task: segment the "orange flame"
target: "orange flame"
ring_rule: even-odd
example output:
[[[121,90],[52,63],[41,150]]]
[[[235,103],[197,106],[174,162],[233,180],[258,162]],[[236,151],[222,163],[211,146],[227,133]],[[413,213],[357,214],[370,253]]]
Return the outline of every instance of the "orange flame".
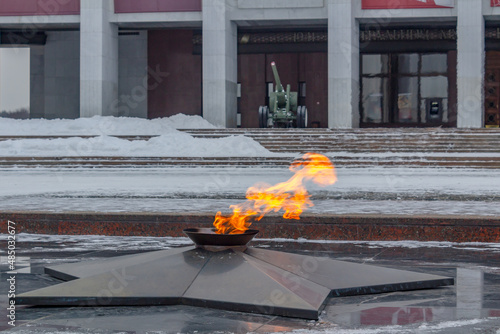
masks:
[[[218,234],[235,234],[244,233],[252,223],[252,218],[258,221],[266,214],[272,211],[277,212],[281,210],[285,211],[283,215],[284,219],[300,219],[300,214],[308,208],[314,206],[310,200],[310,196],[304,185],[304,181],[312,181],[318,185],[325,186],[334,184],[337,180],[334,166],[326,156],[315,153],[306,153],[302,158],[293,162],[289,169],[295,174],[287,181],[271,186],[264,183],[254,185],[248,189],[246,195],[247,201],[239,204],[229,206],[233,211],[232,215],[228,217],[222,215],[220,211],[215,215],[214,225]]]

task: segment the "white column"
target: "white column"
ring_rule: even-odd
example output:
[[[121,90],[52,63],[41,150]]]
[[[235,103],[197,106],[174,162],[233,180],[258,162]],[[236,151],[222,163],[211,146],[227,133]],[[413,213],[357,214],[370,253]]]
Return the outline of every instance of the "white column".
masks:
[[[114,11],[113,0],[81,0],[80,49],[80,117],[89,117],[97,115],[109,115],[113,114],[113,102],[117,100],[118,94],[118,29],[116,25],[109,22]]]
[[[457,55],[458,59],[457,72],[458,105],[457,126],[460,128],[479,128],[484,126],[484,80],[485,44],[484,19],[482,13],[482,0],[461,0],[457,1],[458,13],[457,32],[458,36],[457,45]]]
[[[354,16],[354,7],[357,1],[345,0],[328,0],[328,128],[350,128],[359,126],[359,25]]]
[[[237,28],[236,24],[228,19],[228,12],[230,8],[225,0],[203,0],[202,16],[203,20],[202,26],[203,30],[203,52],[202,56],[203,78],[203,117],[211,123],[215,125],[226,127],[236,127],[237,111]]]

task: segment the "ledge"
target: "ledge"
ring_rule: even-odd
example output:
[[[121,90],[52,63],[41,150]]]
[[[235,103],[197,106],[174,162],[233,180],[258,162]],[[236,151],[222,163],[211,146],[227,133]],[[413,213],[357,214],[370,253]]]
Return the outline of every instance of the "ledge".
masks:
[[[411,216],[389,215],[305,215],[299,220],[286,220],[278,216],[268,216],[251,226],[260,230],[259,238],[302,238],[314,240],[351,240],[384,241],[414,240],[419,241],[476,242],[500,242],[500,217],[478,216]],[[7,220],[15,221],[17,233],[76,235],[146,236],[168,236],[177,237],[184,236],[181,230],[191,227],[211,227],[213,220],[213,214],[104,213],[82,212],[56,213],[42,212],[2,212],[0,216],[0,233],[7,233]]]
[[[245,9],[261,9],[268,8],[273,9],[280,8],[284,9],[297,8],[311,8],[324,7],[324,0],[310,0],[306,1],[300,0],[238,0],[238,8]]]

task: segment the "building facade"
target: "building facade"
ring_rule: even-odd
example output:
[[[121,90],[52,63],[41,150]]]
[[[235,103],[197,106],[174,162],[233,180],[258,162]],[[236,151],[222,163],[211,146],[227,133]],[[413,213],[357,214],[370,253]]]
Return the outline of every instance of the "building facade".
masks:
[[[0,8],[0,42],[2,47],[30,47],[31,117],[58,118],[90,117],[96,115],[130,116],[147,118],[164,117],[179,113],[202,116],[213,124],[225,127],[258,127],[258,107],[267,103],[268,93],[274,88],[270,61],[276,61],[282,82],[299,93],[299,104],[305,105],[309,112],[309,126],[336,128],[414,126],[437,126],[467,128],[496,127],[500,126],[500,0],[144,0],[18,0],[3,2]]]

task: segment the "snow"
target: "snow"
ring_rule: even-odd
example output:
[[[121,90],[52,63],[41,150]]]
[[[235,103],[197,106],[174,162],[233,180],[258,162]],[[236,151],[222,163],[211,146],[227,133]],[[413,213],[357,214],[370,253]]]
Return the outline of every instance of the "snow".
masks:
[[[180,128],[216,128],[199,116],[188,116],[179,114],[171,117],[151,120],[126,117],[105,117],[97,116],[90,118],[81,118],[73,120],[62,119],[50,120],[41,119],[19,120],[0,118],[0,135],[20,135],[37,136],[48,135],[52,136],[61,135],[98,135],[93,138],[82,138],[76,137],[48,139],[21,139],[0,141],[0,156],[7,157],[25,156],[38,157],[56,156],[60,157],[71,156],[121,156],[140,157],[151,156],[160,157],[164,156],[175,157],[215,157],[230,156],[239,157],[270,156],[275,155],[250,138],[240,135],[214,139],[196,138],[175,129]],[[109,136],[111,135],[158,135],[148,140],[136,140],[132,141]]]
[[[495,319],[492,318],[488,319],[470,319],[464,320],[446,321],[438,323],[424,323],[415,328],[412,326],[405,327],[401,326],[387,326],[376,328],[364,328],[344,329],[335,327],[322,330],[306,329],[300,329],[289,332],[276,332],[282,334],[325,334],[329,333],[342,334],[404,334],[421,333],[423,334],[438,333],[448,329],[454,329],[458,330],[462,328],[485,323]]]
[[[401,161],[407,161],[403,158],[420,158],[422,159],[430,157],[439,157],[482,158],[491,158],[500,157],[500,153],[496,152],[424,152],[415,151],[411,152],[360,152],[338,151],[323,153],[332,159],[355,158],[359,158],[361,159],[369,157],[372,158],[401,158]]]
[[[58,169],[42,168],[28,169],[0,169],[0,196],[42,194],[69,194],[85,196],[101,196],[158,197],[167,196],[183,198],[243,198],[247,188],[258,182],[273,184],[285,181],[293,175],[286,166],[282,168],[153,168],[144,170],[139,168],[107,169]],[[449,195],[480,196],[500,196],[500,170],[468,170],[420,168],[403,168],[396,170],[387,170],[380,167],[361,169],[337,168],[338,180],[336,184],[323,188],[308,182],[307,189],[318,199],[334,199],[338,196],[354,196],[360,198],[373,193],[376,200],[378,194],[393,194],[403,197],[414,197],[425,196],[433,199]]]
[[[10,196],[2,197],[0,208],[5,211],[32,211],[55,212],[104,212],[117,213],[121,212],[150,213],[190,213],[213,214],[219,210],[226,215],[230,213],[230,205],[244,201],[240,199],[171,198],[165,197],[135,197],[87,195],[55,194],[41,194],[29,196]],[[347,215],[370,214],[389,214],[402,216],[423,215],[434,215],[488,216],[495,217],[500,216],[500,208],[496,205],[486,202],[446,201],[431,202],[427,201],[391,201],[337,200],[318,200],[314,201],[315,206],[307,211],[306,214],[343,214]]]
[[[146,140],[137,140],[133,141],[107,136],[100,136],[92,138],[80,138],[76,137],[49,139],[23,139],[0,141],[0,156],[7,157],[23,156],[36,157],[94,156],[116,156],[145,157],[149,156],[160,157],[222,157],[226,156],[241,157],[270,156],[274,155],[253,139],[240,135],[214,139],[195,138],[186,133],[173,130],[173,132]]]
[[[61,212],[75,211],[116,212],[188,212],[211,213],[228,210],[229,206],[243,200],[247,188],[258,182],[273,184],[287,180],[291,175],[287,166],[263,167],[188,168],[176,167],[101,167],[97,169],[78,167],[73,168],[45,167],[26,168],[5,166],[0,169],[0,210],[19,210]],[[7,157],[127,156],[132,157],[248,157],[289,156],[282,153],[272,153],[250,138],[241,135],[218,138],[196,138],[177,128],[215,128],[201,117],[178,114],[172,117],[152,120],[123,117],[96,117],[71,120],[16,120],[0,118],[0,135],[97,135],[92,138],[23,139],[0,141],[0,156]],[[425,167],[414,168],[402,166],[391,168],[373,166],[361,168],[337,167],[338,181],[333,187],[323,188],[308,184],[315,205],[309,212],[315,214],[363,214],[500,216],[500,206],[496,205],[500,196],[500,169],[445,168]],[[434,155],[472,157],[499,155],[473,152],[463,153],[385,152],[381,153],[331,152],[332,162],[346,157],[403,159],[408,157],[423,158]],[[129,140],[112,137],[116,135],[155,135],[148,140]],[[400,133],[387,134],[402,137]]]
[[[27,243],[22,246],[24,254],[41,251],[49,253],[58,252],[62,249],[66,252],[77,252],[94,251],[98,248],[101,251],[109,250],[114,251],[118,250],[123,251],[137,250],[146,251],[150,251],[194,245],[188,237],[164,237],[116,236],[93,235],[90,237],[86,235],[54,235],[23,233],[16,234],[17,242]],[[370,248],[385,248],[389,249],[400,248],[416,249],[431,248],[437,249],[442,248],[446,248],[480,252],[500,252],[500,244],[496,243],[474,243],[409,241],[353,241],[331,240],[309,240],[302,238],[297,239],[275,238],[271,239],[263,238],[255,238],[254,241],[258,243],[257,247],[268,248],[266,242],[270,242],[288,244],[299,243],[320,244],[335,244],[358,245]],[[8,239],[6,234],[0,235],[0,241]],[[495,270],[499,268],[489,266],[487,270]],[[26,247],[28,243],[33,244],[35,247]],[[6,254],[6,250],[0,250],[0,254]]]
[[[449,328],[455,328],[465,326],[478,324],[485,321],[485,319],[469,319],[471,320],[466,320],[448,321],[436,324],[431,324],[425,323],[419,326],[418,329],[423,331],[436,330],[444,329]]]
[[[333,326],[323,329],[315,329],[311,328],[299,329],[287,332],[276,332],[273,334],[329,334],[333,333],[338,334],[413,334],[417,333],[421,334],[444,333],[487,333],[500,334],[500,328],[495,333],[493,328],[475,328],[474,325],[490,326],[495,324],[494,319],[477,319],[465,320],[449,321],[433,324],[426,324],[419,327],[411,326],[384,326],[376,328],[341,328],[337,326]],[[92,333],[96,332],[101,333],[101,330],[92,328],[88,329],[84,328],[80,328],[76,330],[58,329],[55,333],[60,334],[71,334]],[[21,334],[44,333],[49,333],[45,330],[37,330],[36,327],[31,330],[31,323],[24,326],[30,329],[25,329],[21,328],[15,332]],[[148,333],[157,333],[159,334],[170,333],[165,331],[148,331]],[[227,331],[222,332],[216,331],[212,333],[232,333]],[[122,332],[113,331],[113,333],[126,333]],[[109,331],[106,330],[102,332],[108,333]],[[459,332],[454,332],[455,329]]]
[[[411,249],[434,248],[454,248],[472,251],[482,251],[484,250],[496,252],[500,252],[500,243],[461,242],[463,243],[456,242],[434,241],[417,241],[413,240],[395,241],[354,241],[332,240],[311,240],[303,238],[294,239],[282,238],[274,238],[270,239],[264,238],[255,238],[256,241],[269,241],[283,243],[288,243],[292,242],[301,243],[324,244],[345,244],[364,245],[370,248],[406,248]]]
[[[290,321],[290,327],[285,324],[282,326],[270,324],[266,329],[276,331],[287,327],[288,331],[275,332],[283,334],[324,334],[329,333],[352,334],[369,334],[454,333],[497,333],[500,318],[488,317],[481,317],[475,309],[469,314],[468,309],[455,306],[454,297],[450,296],[452,303],[443,303],[444,298],[434,298],[437,293],[432,293],[432,298],[426,300],[424,295],[414,294],[409,298],[402,298],[401,293],[393,293],[390,299],[378,300],[381,295],[371,296],[362,300],[344,301],[338,302],[332,299],[318,321]],[[109,251],[151,251],[193,245],[188,238],[155,237],[84,236],[80,235],[47,235],[20,233],[15,238],[24,257],[18,259],[32,268],[39,268],[48,264],[72,263],[81,260],[81,255],[86,260],[101,259],[110,255]],[[431,322],[418,322],[401,325],[365,325],[359,322],[359,311],[365,309],[374,309],[389,305],[396,307],[412,307],[433,308],[434,315]],[[471,245],[477,247],[477,251],[483,251],[487,254],[491,254],[491,247],[498,248],[500,244],[401,241],[397,242],[357,241],[337,241],[345,244],[381,247],[391,249],[395,247],[422,248],[433,247],[437,251],[441,248],[467,249]],[[460,264],[461,259],[455,258],[453,264],[439,263],[439,268],[463,266],[477,270],[476,263]],[[71,333],[95,332],[100,325],[93,322],[89,329],[83,326]],[[283,244],[304,242],[304,240],[282,239],[270,239],[274,242]],[[464,289],[463,297],[467,295],[471,285],[458,283],[456,289]],[[256,239],[255,247],[269,246],[266,239]],[[0,250],[1,257],[0,265],[6,263],[6,250]],[[7,239],[7,235],[0,235],[0,241]],[[318,243],[324,242],[330,243],[330,240],[311,241]],[[479,305],[480,309],[487,311],[486,306]],[[38,332],[35,328],[24,333]],[[55,254],[62,251],[64,252],[62,257]],[[488,288],[494,287],[493,283],[489,283]],[[303,329],[290,330],[299,326]],[[285,246],[294,249],[290,244]],[[418,251],[411,254],[419,255]],[[385,293],[385,298],[391,295]],[[307,249],[316,249],[314,246]],[[482,253],[476,256],[483,257]],[[449,292],[454,294],[454,289]]]
[[[18,242],[32,243],[36,245],[43,243],[43,251],[46,252],[56,251],[63,246],[65,251],[95,250],[97,245],[100,250],[151,250],[168,249],[173,247],[193,245],[192,241],[186,237],[152,237],[130,236],[116,236],[94,235],[90,237],[87,235],[59,235],[35,234],[22,232],[15,235]],[[413,241],[409,240],[401,241],[377,241],[311,240],[300,238],[296,239],[280,238],[257,238],[253,239],[260,243],[264,242],[287,243],[334,244],[340,244],[361,245],[371,248],[405,248],[412,249],[435,248],[449,248],[473,251],[482,251],[495,252],[500,251],[500,243],[462,242],[428,241]],[[0,240],[7,240],[7,234],[0,234]],[[31,250],[24,247],[23,252]],[[78,245],[74,249],[71,245]],[[263,247],[267,245],[259,245],[259,247]],[[5,250],[0,250],[0,252],[5,252]]]
[[[41,119],[18,120],[5,118],[0,118],[0,136],[99,136],[95,138],[25,139],[0,142],[0,156],[7,157],[32,156],[37,157],[46,156],[128,156],[135,157],[154,156],[187,157],[276,156],[295,156],[294,154],[272,153],[250,138],[239,136],[215,139],[195,138],[176,129],[212,129],[217,128],[201,117],[179,114],[166,118],[148,119],[128,117],[96,116],[89,118],[47,120]],[[434,157],[479,158],[499,158],[500,153],[495,151],[488,152],[357,152],[335,151],[326,153],[333,161],[358,158],[362,160],[373,159],[390,159],[394,161],[404,161]],[[369,137],[391,136],[396,140],[410,136],[422,136],[422,133],[391,132],[382,134],[378,133],[365,134],[368,138],[360,139],[366,144],[370,143]],[[120,135],[135,136],[161,136],[146,141],[138,140],[132,141],[111,137]],[[353,140],[357,138],[356,134],[337,132],[338,137]],[[446,135],[458,135],[447,131]],[[276,136],[275,132],[265,136]],[[433,135],[439,135],[438,131]]]
[[[72,211],[115,212],[193,212],[214,214],[218,209],[228,213],[229,205],[242,201],[247,188],[258,182],[273,184],[287,180],[291,175],[287,166],[271,168],[264,167],[194,168],[167,167],[129,168],[29,168],[6,167],[0,169],[0,211],[8,210],[65,212]],[[197,138],[176,129],[189,128],[216,128],[198,116],[188,116],[179,114],[168,118],[150,120],[120,117],[97,117],[72,120],[16,120],[0,118],[0,135],[7,136],[63,136],[97,135],[93,138],[20,139],[13,141],[0,141],[0,156],[128,156],[133,157],[156,156],[181,157],[280,156],[285,155],[270,152],[252,139],[242,136],[233,136],[216,139]],[[337,168],[339,181],[331,187],[323,188],[308,184],[315,206],[306,214],[363,214],[493,216],[500,217],[500,170],[493,169],[413,168],[401,166],[397,168],[368,167],[360,169],[347,167]],[[152,250],[191,245],[189,238],[110,237],[106,236],[55,236],[20,233],[16,236],[19,242],[36,244],[32,249],[23,249],[24,252],[93,252],[98,245],[99,250]],[[347,328],[331,323],[312,328],[288,332],[296,334],[338,333],[342,334],[421,333],[465,333],[477,327],[489,327],[499,320],[483,319],[441,319],[440,322],[384,327]],[[417,249],[424,248],[444,249],[449,248],[481,252],[500,253],[500,243],[467,243],[400,241],[391,242],[288,239],[258,239],[257,242],[306,243],[326,244],[335,243],[347,243],[382,249],[397,248]],[[331,152],[328,156],[339,160],[343,157],[360,158],[424,158],[429,156],[498,157],[500,153],[465,153],[385,152],[381,153]],[[152,139],[131,141],[113,137],[117,135],[154,135]],[[388,134],[396,139],[401,138],[401,134]],[[0,235],[0,240],[5,240],[6,235]]]
[[[128,117],[96,116],[90,118],[66,119],[55,119],[51,120],[43,119],[18,120],[6,118],[0,118],[0,135],[5,136],[9,136],[22,135],[29,136],[82,135],[161,135],[173,132],[177,129],[212,129],[216,127],[201,117],[199,116],[190,116],[182,114],[178,114],[173,116],[165,118],[148,119]]]
[[[491,318],[484,318],[482,319],[469,319],[449,321],[445,321],[437,323],[424,323],[416,327],[414,326],[386,326],[375,328],[345,328],[333,327],[326,329],[315,330],[313,329],[300,329],[287,332],[275,332],[282,334],[325,334],[329,333],[342,334],[408,334],[419,333],[423,334],[438,333],[455,333],[452,331],[456,330],[460,333],[479,333],[474,327],[474,325],[482,325],[489,326],[489,322],[494,323],[499,319]],[[484,333],[489,332],[489,329],[484,328]]]
[[[62,211],[131,212],[190,212],[211,213],[228,210],[229,205],[238,203],[244,199],[247,188],[258,182],[273,184],[287,180],[292,174],[287,168],[128,168],[92,169],[22,168],[0,169],[0,210]],[[500,216],[500,206],[496,205],[500,194],[500,170],[480,170],[417,168],[405,168],[389,171],[381,167],[360,169],[338,168],[339,181],[331,187],[321,188],[310,183],[306,185],[312,196],[314,207],[306,213],[350,214],[395,214],[402,215],[443,214]]]
[[[108,236],[94,235],[90,237],[85,235],[50,235],[23,233],[19,233],[15,236],[18,242],[28,242],[38,244],[43,243],[43,247],[35,247],[30,249],[30,251],[56,252],[60,252],[62,248],[68,252],[95,251],[96,249],[103,250],[122,250],[139,250],[143,251],[148,250],[154,250],[169,249],[173,247],[188,246],[193,244],[188,237],[146,237],[128,236],[124,237],[120,236]],[[0,240],[6,239],[7,235],[0,235]],[[23,252],[28,251],[24,247]],[[5,253],[2,250],[0,253]]]
[[[322,330],[306,329],[300,329],[289,332],[276,332],[275,334],[327,334],[333,333],[338,334],[398,334],[409,333],[407,334],[414,333],[410,331],[402,329],[401,326],[385,326],[387,327],[369,329],[371,328],[363,329],[343,329],[334,327],[334,328]]]

